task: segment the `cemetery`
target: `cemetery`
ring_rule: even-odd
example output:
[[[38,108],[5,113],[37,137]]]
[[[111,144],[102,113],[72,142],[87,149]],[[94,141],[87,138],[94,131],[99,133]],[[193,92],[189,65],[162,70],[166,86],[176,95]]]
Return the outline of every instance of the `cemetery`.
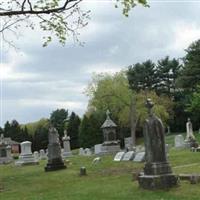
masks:
[[[5,0],[0,2],[0,200],[200,200],[200,19],[200,1],[150,0]]]
[[[18,199],[63,199],[63,195],[72,200],[81,199],[130,199],[134,198],[141,199],[170,199],[177,200],[198,199],[200,179],[200,154],[198,150],[194,151],[195,146],[200,140],[200,136],[198,132],[193,133],[192,124],[189,120],[191,129],[186,122],[186,133],[180,134],[169,134],[165,136],[164,129],[162,122],[152,111],[154,104],[151,99],[147,99],[146,105],[149,115],[143,127],[144,135],[142,142],[131,150],[123,149],[114,152],[113,147],[108,149],[100,148],[96,155],[94,150],[81,148],[77,151],[71,151],[70,144],[70,138],[64,130],[63,145],[63,150],[60,144],[58,132],[55,127],[50,126],[48,139],[49,143],[47,153],[42,149],[33,153],[31,149],[31,142],[27,141],[21,143],[21,152],[19,155],[19,159],[15,161],[11,160],[0,165],[1,172],[0,187],[0,197],[7,200]],[[116,134],[111,125],[117,126],[111,119],[107,110],[107,116],[106,120],[101,127],[109,129],[101,131],[105,140],[100,146],[111,144],[111,146],[117,145],[116,136],[109,137],[109,130]],[[1,158],[11,158],[11,150],[6,157],[3,148],[8,151],[9,143],[5,148],[2,136],[1,143]],[[192,132],[192,141],[188,140]],[[170,148],[167,151],[166,147]]]

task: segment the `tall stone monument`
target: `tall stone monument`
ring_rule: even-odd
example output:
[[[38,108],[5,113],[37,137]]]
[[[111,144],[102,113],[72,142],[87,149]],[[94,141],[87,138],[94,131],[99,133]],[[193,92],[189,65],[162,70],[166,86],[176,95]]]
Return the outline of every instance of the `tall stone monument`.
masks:
[[[65,129],[64,133],[64,137],[62,138],[63,142],[63,144],[64,150],[62,155],[64,158],[72,156],[72,154],[70,146],[70,138],[67,134],[67,132]]]
[[[139,179],[139,184],[141,188],[148,189],[164,189],[176,186],[177,184],[177,177],[173,174],[170,166],[167,160],[166,155],[165,145],[164,132],[164,128],[162,122],[158,117],[153,114],[152,110],[154,103],[150,100],[152,99],[147,99],[147,101],[146,105],[148,109],[149,117],[145,121],[144,125],[143,130],[145,145],[145,153],[146,157],[145,159],[146,161],[144,169],[144,174],[140,175],[138,181]]]
[[[102,148],[102,153],[114,153],[120,151],[120,143],[118,139],[117,141],[117,134],[116,130],[117,126],[111,119],[109,115],[110,115],[110,113],[108,109],[106,113],[107,115],[107,117],[105,121],[101,127],[101,128],[103,131],[103,135],[104,141],[101,148]]]
[[[192,123],[189,117],[188,120],[186,124],[186,136],[185,143],[186,147],[191,148],[189,147],[193,147],[197,148],[198,146],[198,142],[197,142],[193,133],[193,130]]]
[[[48,151],[48,162],[45,168],[45,171],[53,171],[57,170],[64,169],[67,167],[65,166],[61,156],[61,148],[59,140],[59,136],[57,130],[52,125],[49,129],[49,138]]]
[[[20,152],[19,160],[18,160],[14,163],[17,165],[29,165],[38,164],[38,160],[35,159],[33,153],[32,155],[31,144],[33,144],[29,141],[25,141],[21,143],[20,142],[21,150],[21,154]]]

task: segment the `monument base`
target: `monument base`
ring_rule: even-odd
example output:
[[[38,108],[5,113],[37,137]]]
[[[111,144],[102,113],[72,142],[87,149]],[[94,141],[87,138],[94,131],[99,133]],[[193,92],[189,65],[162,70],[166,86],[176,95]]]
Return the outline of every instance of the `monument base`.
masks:
[[[168,162],[154,162],[152,163],[146,163],[144,169],[144,174],[147,175],[158,175],[167,174],[171,174],[172,172],[171,168]]]
[[[20,159],[15,162],[15,165],[19,166],[24,165],[35,165],[39,164],[38,160],[35,160],[34,156],[32,154],[28,154],[26,155],[20,155],[19,158]]]
[[[121,149],[120,150],[120,145],[116,144],[117,145],[109,145],[103,144],[101,147],[101,152],[98,154],[114,154],[120,151]]]
[[[72,156],[72,152],[63,152],[62,155],[63,158],[71,157]]]
[[[165,174],[163,175],[142,175],[138,177],[139,185],[141,188],[146,189],[152,190],[155,189],[166,189],[174,187],[178,185],[178,177],[173,174]]]
[[[49,161],[46,166],[45,169],[46,172],[50,171],[54,171],[64,169],[66,169],[66,166],[65,166],[63,161],[60,159],[54,159],[50,161]]]

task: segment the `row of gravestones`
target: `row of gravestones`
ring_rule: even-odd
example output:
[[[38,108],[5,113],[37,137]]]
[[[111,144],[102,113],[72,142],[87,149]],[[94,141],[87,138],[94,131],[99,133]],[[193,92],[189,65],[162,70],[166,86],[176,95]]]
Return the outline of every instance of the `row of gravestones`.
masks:
[[[129,151],[127,152],[119,152],[115,155],[114,160],[115,161],[128,161],[143,162],[145,159],[145,152],[137,152],[133,151]]]

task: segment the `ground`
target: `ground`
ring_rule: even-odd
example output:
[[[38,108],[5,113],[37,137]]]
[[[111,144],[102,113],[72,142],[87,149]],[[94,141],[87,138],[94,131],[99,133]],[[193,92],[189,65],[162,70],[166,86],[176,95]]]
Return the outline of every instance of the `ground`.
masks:
[[[95,165],[91,163],[94,157],[73,156],[75,157],[70,158],[70,163],[67,163],[67,169],[53,172],[44,172],[44,167],[47,161],[42,161],[38,166],[31,166],[17,167],[12,164],[0,166],[0,186],[1,190],[0,195],[0,200],[80,200],[160,200],[200,200],[200,184],[193,185],[186,181],[181,181],[179,186],[168,191],[149,191],[138,188],[138,182],[132,180],[132,172],[139,172],[143,167],[145,163],[123,162],[113,162],[113,156],[106,156],[102,157],[102,162]],[[200,173],[200,153],[195,153],[188,150],[176,150],[171,147],[169,155],[169,160],[175,174],[186,173]],[[88,175],[84,177],[79,177],[79,170],[81,166],[85,166],[87,170]],[[167,136],[166,141],[172,144],[174,136]]]

